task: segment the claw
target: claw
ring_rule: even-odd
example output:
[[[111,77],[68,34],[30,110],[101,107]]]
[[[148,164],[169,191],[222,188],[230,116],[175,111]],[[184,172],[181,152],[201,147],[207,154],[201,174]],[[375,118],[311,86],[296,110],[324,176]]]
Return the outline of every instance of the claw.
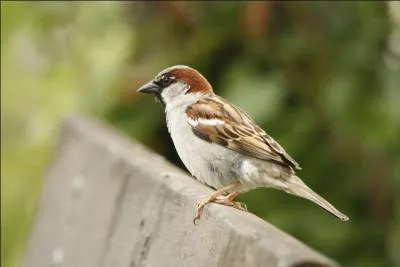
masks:
[[[199,220],[203,213],[203,212],[205,205],[209,203],[210,202],[212,202],[208,199],[201,201],[196,204],[197,208],[196,206],[196,212],[194,217],[193,220],[194,225],[196,225],[196,221]]]
[[[193,219],[193,223],[196,227],[197,226],[196,223],[196,222],[198,219],[196,215]]]
[[[234,203],[234,207],[240,210],[247,211],[248,211],[246,204],[241,202],[232,202]]]
[[[201,215],[202,212],[200,212],[197,210],[194,218],[193,219],[193,224],[196,225],[196,221],[198,221],[200,219]]]
[[[196,225],[196,221],[199,220],[203,212],[204,208],[208,203],[213,202],[220,203],[218,200],[220,199],[222,203],[220,204],[222,204],[244,210],[248,210],[247,209],[244,205],[244,208],[240,203],[238,204],[237,202],[233,202],[233,199],[239,194],[238,192],[232,193],[226,196],[220,196],[225,193],[238,187],[238,183],[235,183],[228,186],[222,188],[216,191],[212,194],[206,198],[198,202],[197,204],[195,216],[193,220],[194,225]]]

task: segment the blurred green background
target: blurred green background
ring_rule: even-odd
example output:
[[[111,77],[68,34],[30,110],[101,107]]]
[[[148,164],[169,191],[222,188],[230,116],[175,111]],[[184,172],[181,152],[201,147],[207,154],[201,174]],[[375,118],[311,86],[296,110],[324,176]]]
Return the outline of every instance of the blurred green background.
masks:
[[[1,266],[13,267],[20,266],[32,221],[40,196],[43,175],[49,163],[64,118],[74,113],[99,117],[165,156],[176,165],[182,166],[167,132],[162,108],[149,96],[138,94],[135,90],[165,67],[177,64],[192,65],[207,77],[217,93],[244,109],[300,163],[303,169],[299,174],[309,185],[351,218],[350,223],[342,223],[309,202],[278,191],[261,189],[240,196],[254,213],[346,266],[369,267],[400,265],[400,4],[395,2],[212,2],[11,2],[1,1]]]

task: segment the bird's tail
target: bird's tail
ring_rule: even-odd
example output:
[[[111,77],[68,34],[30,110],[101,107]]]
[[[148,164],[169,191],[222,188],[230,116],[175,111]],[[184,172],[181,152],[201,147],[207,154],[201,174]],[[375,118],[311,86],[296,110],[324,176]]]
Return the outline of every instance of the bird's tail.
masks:
[[[316,193],[303,182],[302,183],[301,179],[295,176],[291,176],[293,177],[288,181],[287,186],[286,192],[311,201],[315,203],[333,215],[337,217],[342,221],[348,221],[349,217],[337,210],[335,207],[322,197]]]

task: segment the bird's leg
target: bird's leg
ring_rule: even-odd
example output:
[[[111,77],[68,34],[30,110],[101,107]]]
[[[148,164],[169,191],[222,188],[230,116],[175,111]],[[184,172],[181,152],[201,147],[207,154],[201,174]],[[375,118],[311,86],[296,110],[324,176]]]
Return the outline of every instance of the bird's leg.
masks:
[[[239,202],[235,202],[233,201],[240,193],[236,191],[237,192],[233,192],[226,196],[220,196],[213,202],[224,205],[233,207],[238,209],[241,210],[247,211],[247,206],[243,203]]]
[[[200,219],[201,216],[203,212],[205,205],[209,204],[208,203],[216,201],[216,200],[221,198],[221,195],[226,192],[231,191],[238,187],[239,185],[239,183],[235,183],[230,185],[229,185],[220,189],[216,191],[206,198],[198,202],[197,205],[195,217],[194,216],[193,222],[195,225],[196,220]],[[226,198],[230,195],[227,196],[223,198]]]

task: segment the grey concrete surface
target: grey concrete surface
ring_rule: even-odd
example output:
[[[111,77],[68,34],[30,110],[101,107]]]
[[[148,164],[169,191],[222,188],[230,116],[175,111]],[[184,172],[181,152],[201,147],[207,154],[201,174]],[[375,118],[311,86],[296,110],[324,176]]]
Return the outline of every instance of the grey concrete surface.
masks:
[[[24,266],[29,267],[61,266],[66,267],[139,267],[143,266],[168,267],[185,266],[192,267],[227,266],[231,267],[248,266],[272,266],[276,267],[297,266],[338,266],[336,263],[287,234],[252,214],[216,204],[207,205],[203,216],[196,226],[192,223],[196,201],[213,191],[169,163],[164,159],[105,124],[93,119],[75,117],[67,120],[63,128],[57,148],[54,152],[54,159],[49,168],[44,181],[43,195],[38,209],[27,250]]]

